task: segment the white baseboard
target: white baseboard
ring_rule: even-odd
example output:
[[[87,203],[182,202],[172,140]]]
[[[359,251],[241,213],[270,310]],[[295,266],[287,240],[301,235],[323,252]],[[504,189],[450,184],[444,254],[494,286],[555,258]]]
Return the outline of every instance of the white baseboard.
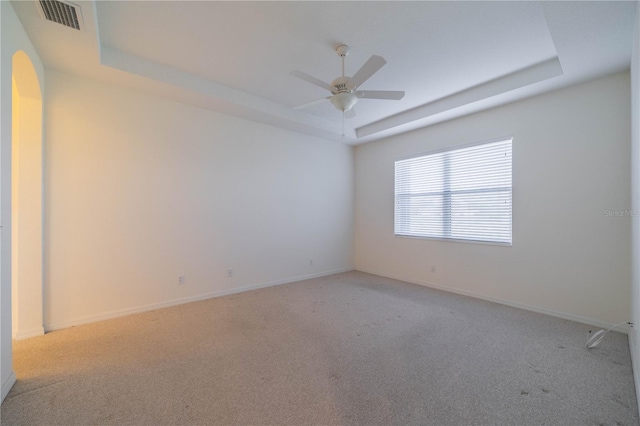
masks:
[[[458,294],[488,301],[526,310],[551,316],[576,322],[601,328],[607,329],[615,324],[608,323],[595,319],[552,310],[536,306],[524,304],[505,299],[496,298],[466,290],[455,288],[442,286],[426,281],[418,280],[396,276],[364,268],[356,268],[357,271],[363,272],[388,278],[411,283],[420,285],[452,293]],[[630,327],[623,325],[613,328],[614,332],[615,331],[627,334]]]
[[[45,334],[45,330],[44,327],[37,327],[26,330],[22,330],[18,331],[16,335],[12,337],[15,340],[21,340],[29,338],[34,337],[40,336]]]
[[[45,324],[44,329],[47,332],[66,328],[130,315],[178,305],[238,293],[268,287],[300,281],[346,272],[353,271],[353,267],[348,267],[340,269],[293,277],[285,279],[214,292],[157,303],[117,310],[89,316],[82,317],[70,320]]]
[[[4,400],[8,394],[15,383],[16,381],[16,376],[14,370],[13,372],[12,370],[10,375],[7,379],[2,385],[0,402],[4,401]]]

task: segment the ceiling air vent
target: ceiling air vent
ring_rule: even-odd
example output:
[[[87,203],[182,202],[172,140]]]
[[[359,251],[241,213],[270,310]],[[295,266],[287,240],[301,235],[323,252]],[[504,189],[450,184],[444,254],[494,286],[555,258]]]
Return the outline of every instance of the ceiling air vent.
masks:
[[[50,21],[58,23],[77,30],[81,30],[81,15],[79,7],[76,5],[56,0],[39,0],[40,7],[44,18]]]

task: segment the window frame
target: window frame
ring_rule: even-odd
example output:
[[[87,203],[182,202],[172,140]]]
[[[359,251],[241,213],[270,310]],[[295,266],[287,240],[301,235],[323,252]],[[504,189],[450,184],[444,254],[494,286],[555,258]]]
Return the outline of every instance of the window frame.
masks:
[[[394,201],[393,206],[393,231],[394,237],[400,238],[419,239],[449,242],[499,246],[508,247],[513,246],[513,222],[514,214],[513,191],[513,154],[514,148],[512,135],[508,135],[470,143],[446,147],[438,149],[406,156],[400,157],[394,160],[394,164],[393,197]],[[510,242],[502,241],[479,240],[438,236],[397,234],[396,226],[397,206],[398,200],[396,190],[396,168],[397,162],[449,152],[471,148],[482,145],[486,145],[505,141],[510,141],[511,145],[511,212],[511,218],[509,226]],[[442,211],[444,216],[445,209],[443,207]]]

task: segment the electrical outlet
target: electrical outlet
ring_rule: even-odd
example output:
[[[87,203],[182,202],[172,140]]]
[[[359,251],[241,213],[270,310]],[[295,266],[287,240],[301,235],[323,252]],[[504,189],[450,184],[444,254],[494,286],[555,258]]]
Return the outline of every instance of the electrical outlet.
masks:
[[[233,269],[227,269],[227,277],[233,277],[233,273],[234,273]]]
[[[432,265],[431,268],[431,273],[436,273],[436,267]]]
[[[186,281],[186,279],[185,275],[180,275],[178,278],[178,285],[184,285]]]

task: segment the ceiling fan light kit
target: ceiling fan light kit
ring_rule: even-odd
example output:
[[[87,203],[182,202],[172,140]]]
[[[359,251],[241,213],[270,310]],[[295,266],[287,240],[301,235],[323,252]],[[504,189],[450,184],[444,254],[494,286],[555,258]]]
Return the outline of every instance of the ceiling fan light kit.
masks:
[[[329,84],[301,71],[292,71],[291,75],[301,79],[331,92],[331,96],[319,99],[294,107],[296,109],[302,109],[313,106],[324,101],[325,99],[329,99],[336,109],[344,113],[353,109],[359,98],[393,100],[398,100],[404,98],[404,91],[399,91],[357,90],[357,88],[365,82],[383,66],[387,63],[381,56],[374,55],[351,77],[345,75],[345,57],[349,55],[350,49],[348,45],[338,45],[335,52],[341,57],[342,67],[342,76],[335,79]],[[350,113],[350,117],[355,115]]]
[[[331,103],[333,104],[335,108],[343,112],[349,111],[357,103],[357,98],[355,94],[347,92],[341,92],[343,93],[338,93],[331,97],[330,98]]]

